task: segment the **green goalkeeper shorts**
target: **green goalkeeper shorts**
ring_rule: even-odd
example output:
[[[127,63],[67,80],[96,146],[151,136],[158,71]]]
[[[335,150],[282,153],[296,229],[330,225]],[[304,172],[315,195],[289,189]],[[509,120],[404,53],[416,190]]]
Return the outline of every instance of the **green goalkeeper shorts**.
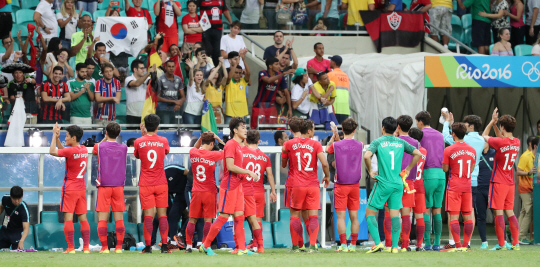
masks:
[[[403,188],[397,188],[390,186],[386,183],[376,182],[368,200],[368,208],[372,210],[377,211],[384,208],[385,203],[389,203],[388,204],[389,209],[398,210],[402,208],[402,204]]]
[[[433,179],[431,180],[424,180],[426,209],[427,208],[441,208],[444,196],[445,185],[446,181],[444,180],[437,179]]]

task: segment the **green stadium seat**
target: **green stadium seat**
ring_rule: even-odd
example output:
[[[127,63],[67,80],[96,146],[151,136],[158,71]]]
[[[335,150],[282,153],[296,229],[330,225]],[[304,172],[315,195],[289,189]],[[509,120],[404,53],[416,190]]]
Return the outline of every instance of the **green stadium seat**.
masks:
[[[132,62],[137,58],[135,57],[129,57],[128,60],[128,66],[130,70],[130,74],[131,74],[133,73],[131,67]]]
[[[129,233],[132,234],[138,244],[139,240],[139,232],[137,224],[128,222],[129,217],[128,212],[129,211],[124,211],[123,214],[123,218],[125,229],[125,233]],[[110,220],[113,222],[107,223],[108,232],[116,231],[116,224],[115,224],[113,216],[111,212],[109,219]]]
[[[291,215],[290,214],[290,210],[285,208],[286,209],[280,209],[278,212],[278,217],[280,221],[283,220],[290,220]]]
[[[339,30],[343,30],[345,27],[343,23],[344,17],[347,13],[342,13],[341,15],[340,13],[338,25],[339,25]]]
[[[410,9],[412,0],[403,0],[402,3],[406,4],[407,8]]]
[[[285,221],[282,220],[272,223],[272,230],[273,234],[274,248],[280,248],[291,247],[292,245],[290,234],[290,221],[288,220]]]
[[[489,54],[491,55],[494,45],[495,44],[491,44],[489,47]]]
[[[88,210],[86,216],[87,214],[87,219],[89,224],[91,233],[90,234],[90,244],[93,245],[101,245],[97,231],[98,224],[97,223],[95,219],[96,216],[94,211]],[[79,244],[79,238],[82,237],[80,231],[80,222],[75,224],[74,225],[76,230],[74,238],[75,246],[77,248]]]
[[[30,225],[29,228],[28,234],[26,240],[25,238],[24,245],[25,249],[29,249],[31,247],[37,248],[36,247],[34,229],[34,225]]]
[[[119,103],[121,104],[116,104],[116,113],[117,117],[120,116],[126,116],[126,108],[127,110],[126,104],[125,104]],[[126,93],[125,92],[123,93],[122,94],[122,95]]]
[[[105,17],[106,10],[98,10],[94,12],[93,15],[94,20],[97,21],[98,18],[101,17]],[[94,25],[96,24],[98,23],[94,23]]]
[[[534,48],[530,45],[522,44],[521,45],[517,45],[514,47],[515,55],[516,56],[531,56],[532,48]]]
[[[147,2],[147,6],[146,8],[150,11],[153,11],[149,13],[154,14],[153,12],[154,4],[158,1],[156,0],[146,0]],[[146,7],[144,6],[144,1],[142,7]],[[153,21],[155,21],[154,19]]]
[[[15,41],[15,42],[19,44],[19,46],[23,46],[22,45],[25,41],[29,35],[28,30],[26,25],[17,24],[13,24],[12,30],[11,32]],[[20,43],[18,42],[17,33],[20,29],[21,33],[21,40],[23,43]]]
[[[126,99],[126,91],[125,87],[121,87],[121,102],[124,103],[125,103]]]
[[[462,27],[462,23],[461,19],[457,16],[456,15],[452,15],[451,21],[451,25],[453,26],[456,25],[460,25],[458,26]]]
[[[64,225],[58,222],[58,212],[54,211],[43,211],[41,214],[41,223],[34,226],[35,236],[35,245],[38,250],[45,250],[53,248],[62,248],[67,249],[67,243],[65,239],[64,230],[63,232]]]
[[[462,22],[462,27],[465,29],[470,29],[472,25],[472,15],[470,14],[466,14],[461,17]]]
[[[461,40],[462,38],[462,33],[463,35],[462,29],[460,26],[454,28],[454,25],[452,25],[453,27],[452,34],[450,35],[458,40]],[[457,45],[451,38],[448,45],[448,48],[452,50],[456,50]],[[460,47],[460,51],[462,51],[464,49]]]
[[[246,219],[244,222],[245,235],[245,239],[246,243],[248,243],[253,239],[252,232],[251,232],[249,223]]]
[[[21,3],[21,9],[35,9],[40,2],[40,0],[22,0]]]
[[[111,0],[103,0],[103,2],[102,3],[98,3],[98,5],[97,9],[100,10],[107,10],[108,7]],[[122,2],[124,1],[119,1]]]
[[[264,247],[267,248],[273,248],[274,246],[271,223],[266,221],[262,221],[262,229],[264,243]]]
[[[139,234],[139,241],[137,242],[145,242],[143,228],[143,223],[139,223],[141,224],[137,224],[137,226]],[[159,244],[161,241],[161,237],[158,229],[156,236],[156,244]]]
[[[188,1],[189,0],[178,0],[178,2],[179,2],[181,6],[181,10],[184,11],[188,11],[187,5]]]
[[[16,12],[16,19],[17,23],[21,25],[25,25],[29,22],[33,22],[33,18],[34,10],[28,9],[22,9]],[[23,2],[25,2],[24,0]]]

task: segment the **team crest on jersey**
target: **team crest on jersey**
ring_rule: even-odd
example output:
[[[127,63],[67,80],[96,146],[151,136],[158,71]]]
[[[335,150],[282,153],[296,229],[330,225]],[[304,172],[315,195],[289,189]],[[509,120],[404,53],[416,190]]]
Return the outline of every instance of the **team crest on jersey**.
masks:
[[[397,30],[399,28],[402,18],[403,17],[395,12],[392,12],[391,14],[387,16],[387,19],[390,26],[393,30]]]
[[[241,85],[239,86],[240,90],[243,90],[243,85]]]

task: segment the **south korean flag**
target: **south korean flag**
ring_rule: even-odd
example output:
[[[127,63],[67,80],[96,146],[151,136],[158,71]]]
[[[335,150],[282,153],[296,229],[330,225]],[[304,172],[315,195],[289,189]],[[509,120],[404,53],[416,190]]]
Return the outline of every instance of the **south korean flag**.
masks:
[[[148,26],[146,18],[138,17],[99,17],[97,21],[97,26],[95,32],[95,37],[100,37],[100,41],[106,45],[107,51],[117,55],[123,52],[133,55],[137,55],[142,50],[146,44]]]

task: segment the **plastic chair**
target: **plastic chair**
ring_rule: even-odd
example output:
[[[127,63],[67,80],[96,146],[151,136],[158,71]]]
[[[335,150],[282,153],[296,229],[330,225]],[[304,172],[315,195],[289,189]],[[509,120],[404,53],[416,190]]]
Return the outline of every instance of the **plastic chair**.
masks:
[[[158,1],[156,0],[146,0],[147,2],[147,6],[146,6],[149,11],[152,11],[149,13],[153,14],[154,12],[153,13],[154,4]],[[144,5],[144,0],[143,3],[142,7],[146,7]]]
[[[464,29],[463,33],[461,37],[461,42],[462,42],[466,45],[470,47],[471,45],[472,40],[472,36],[471,34],[472,30],[470,28],[468,29]]]
[[[456,25],[460,25],[458,26],[462,27],[462,23],[461,19],[457,16],[456,15],[452,15],[451,21],[451,25],[453,26]]]
[[[103,2],[102,3],[98,3],[98,5],[97,9],[100,10],[107,10],[110,2],[112,0],[103,0]],[[120,1],[121,3],[125,1]]]
[[[36,247],[34,231],[34,225],[30,225],[27,237],[24,242],[24,246],[27,250],[28,249],[31,247],[37,248]],[[15,247],[14,249],[16,249]]]
[[[123,214],[123,218],[125,229],[125,233],[129,233],[132,234],[136,241],[138,243],[140,239],[139,234],[138,226],[136,223],[132,223],[128,222],[129,217],[128,212],[129,211],[124,211]],[[111,211],[110,217],[109,215],[109,220],[113,220],[111,221],[113,222],[107,223],[107,231],[109,232],[116,231],[116,225],[114,221],[114,218]],[[142,231],[141,234],[143,234]]]
[[[278,217],[280,221],[285,220],[290,220],[291,215],[290,214],[290,210],[288,209],[280,209],[278,212]]]
[[[128,67],[130,71],[130,74],[133,74],[131,66],[132,62],[137,58],[135,57],[129,57],[128,60]],[[123,98],[124,93],[122,96]]]
[[[292,242],[290,236],[290,222],[289,220],[283,221],[281,220],[273,223],[272,224],[273,240],[274,244],[274,248],[281,248],[290,247],[292,246]]]
[[[534,48],[530,45],[522,44],[518,45],[517,44],[514,48],[516,57],[517,56],[531,56],[532,48]]]
[[[107,10],[98,10],[94,12],[93,15],[94,20],[97,21],[98,18],[101,17],[105,17],[106,11]],[[94,23],[95,26],[98,23]]]
[[[491,55],[494,45],[495,44],[491,44],[489,47],[489,54]]]
[[[11,33],[15,41],[18,43],[17,34],[18,31],[21,30],[21,41],[24,43],[28,36],[29,35],[28,30],[26,25],[17,24],[13,24],[12,30]],[[22,46],[22,44],[18,44],[21,46]]]
[[[22,0],[21,3],[21,9],[35,9],[38,5],[40,2],[40,0]]]
[[[262,224],[262,228],[264,247],[267,248],[273,248],[274,246],[272,231],[271,223],[266,221],[263,221]]]
[[[470,14],[466,14],[461,17],[462,22],[462,27],[465,29],[470,29],[472,25],[472,15]]]
[[[461,41],[463,32],[461,27],[460,26],[458,27],[453,28],[451,36]],[[456,50],[457,46],[457,45],[451,38],[448,45],[448,48],[452,50]],[[460,48],[460,52],[461,50],[463,48]],[[452,26],[454,26],[453,24]]]
[[[41,213],[41,223],[34,226],[35,236],[35,245],[38,250],[45,250],[51,248],[67,248],[67,243],[65,239],[64,230],[63,232],[64,225],[58,222],[58,212],[54,211],[45,211]]]
[[[125,117],[126,115],[126,104],[119,103],[121,104],[116,104],[116,116],[118,117],[122,116]],[[125,90],[124,92],[123,91],[121,95],[125,95]]]
[[[22,9],[16,12],[16,20],[18,24],[23,25],[27,24],[27,22],[33,22],[33,18],[34,10],[28,9]]]

